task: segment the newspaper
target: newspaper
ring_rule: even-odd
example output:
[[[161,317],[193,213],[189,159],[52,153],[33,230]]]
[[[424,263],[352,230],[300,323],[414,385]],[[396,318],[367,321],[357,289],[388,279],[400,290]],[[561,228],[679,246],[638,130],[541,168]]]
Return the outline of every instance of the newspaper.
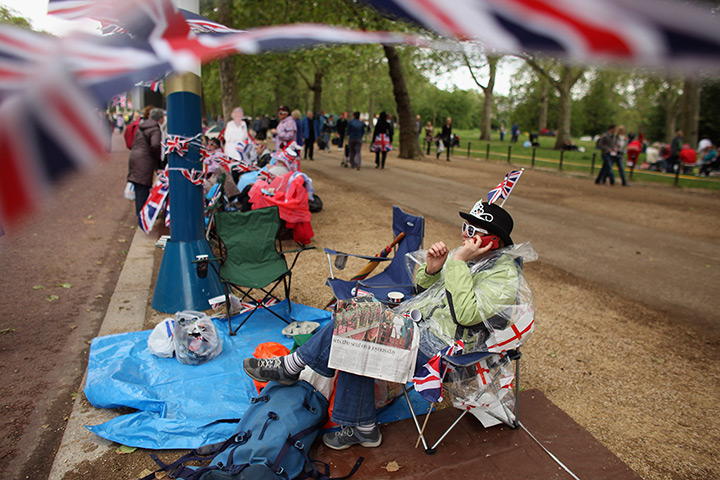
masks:
[[[410,316],[397,314],[371,296],[366,296],[338,302],[334,319],[334,329],[328,365],[332,368],[355,374],[397,383],[405,383],[411,380],[414,372],[417,352],[419,344],[419,334],[416,324]]]

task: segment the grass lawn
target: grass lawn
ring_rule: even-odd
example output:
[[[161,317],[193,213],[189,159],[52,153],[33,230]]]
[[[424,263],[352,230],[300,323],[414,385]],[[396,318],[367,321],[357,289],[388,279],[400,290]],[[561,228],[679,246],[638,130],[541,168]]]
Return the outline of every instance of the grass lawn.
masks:
[[[494,130],[492,141],[479,140],[479,130],[456,130],[456,134],[460,139],[460,146],[455,148],[453,155],[509,163],[516,167],[526,167],[562,170],[564,172],[571,172],[585,174],[589,176],[596,175],[602,165],[600,151],[596,149],[594,142],[572,139],[576,146],[584,148],[585,152],[562,152],[554,149],[555,137],[539,137],[540,146],[535,149],[523,146],[524,142],[529,140],[528,134],[521,134],[517,143],[510,143],[510,135],[506,134],[504,143],[499,141],[499,134]],[[675,174],[636,169],[632,173],[626,168],[626,175],[629,180],[674,185],[676,180]],[[684,187],[720,190],[720,177],[702,177],[682,174],[677,178],[677,186]],[[637,163],[641,164],[644,160],[645,154],[641,154]],[[397,146],[400,137],[396,135],[394,142]],[[423,140],[421,147],[426,151],[426,145]],[[430,153],[436,152],[434,145]]]

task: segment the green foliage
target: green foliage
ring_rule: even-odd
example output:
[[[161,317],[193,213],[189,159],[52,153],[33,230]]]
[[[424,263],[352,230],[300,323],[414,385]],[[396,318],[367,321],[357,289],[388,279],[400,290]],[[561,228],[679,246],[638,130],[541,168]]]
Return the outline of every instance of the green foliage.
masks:
[[[32,29],[31,25],[29,20],[17,14],[17,12],[5,6],[0,5],[0,23],[12,25],[30,30]]]

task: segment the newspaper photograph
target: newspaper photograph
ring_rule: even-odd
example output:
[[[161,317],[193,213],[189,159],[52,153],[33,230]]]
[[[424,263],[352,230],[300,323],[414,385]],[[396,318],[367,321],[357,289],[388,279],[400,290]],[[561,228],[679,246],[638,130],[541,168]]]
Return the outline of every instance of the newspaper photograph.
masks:
[[[328,366],[332,368],[351,373],[397,383],[405,383],[412,379],[419,342],[419,334],[415,323],[410,316],[395,313],[372,296],[365,296],[342,301],[338,301],[334,318],[334,328]]]

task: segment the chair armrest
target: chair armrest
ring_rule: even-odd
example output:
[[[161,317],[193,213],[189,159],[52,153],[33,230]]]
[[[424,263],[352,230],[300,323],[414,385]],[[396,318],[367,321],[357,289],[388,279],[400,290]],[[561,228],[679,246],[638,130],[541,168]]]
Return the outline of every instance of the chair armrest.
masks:
[[[339,255],[344,256],[348,256],[365,259],[369,261],[376,261],[380,262],[393,260],[392,258],[379,256],[374,256],[354,254],[337,251],[328,248],[324,248],[325,253],[329,256],[335,256]]]
[[[288,250],[279,251],[280,254],[291,253],[298,253],[307,250],[316,249],[316,247],[314,246],[305,246],[303,247],[298,249]]]

